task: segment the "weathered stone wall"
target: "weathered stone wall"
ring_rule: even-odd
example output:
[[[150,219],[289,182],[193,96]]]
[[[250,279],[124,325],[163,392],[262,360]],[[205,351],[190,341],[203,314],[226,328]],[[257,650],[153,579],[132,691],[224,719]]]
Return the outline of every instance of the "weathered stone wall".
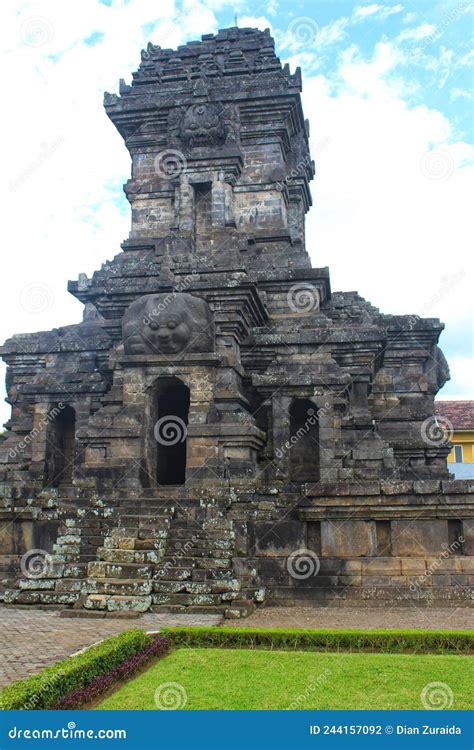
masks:
[[[328,268],[313,269],[305,246],[304,218],[311,205],[309,183],[315,174],[300,100],[301,74],[280,65],[269,33],[250,29],[228,29],[172,51],[150,45],[130,86],[120,83],[120,96],[105,94],[106,112],[123,137],[132,159],[132,174],[124,189],[132,208],[132,227],[120,253],[88,278],[84,273],[67,287],[85,306],[83,323],[51,331],[13,336],[0,350],[8,366],[7,387],[12,416],[0,446],[0,520],[3,525],[0,560],[4,601],[113,612],[123,608],[143,612],[151,607],[222,608],[230,616],[248,612],[255,603],[382,602],[467,603],[474,512],[471,484],[450,481],[446,460],[450,445],[434,419],[434,398],[450,374],[437,342],[444,326],[437,319],[384,315],[355,292],[331,292]],[[174,419],[181,448],[165,453],[156,428],[163,416]],[[163,414],[164,385],[172,383],[190,403]],[[38,544],[45,560],[44,575],[28,575],[23,558]],[[180,462],[179,470],[160,473],[164,461]],[[165,476],[179,477],[176,487],[162,483]]]

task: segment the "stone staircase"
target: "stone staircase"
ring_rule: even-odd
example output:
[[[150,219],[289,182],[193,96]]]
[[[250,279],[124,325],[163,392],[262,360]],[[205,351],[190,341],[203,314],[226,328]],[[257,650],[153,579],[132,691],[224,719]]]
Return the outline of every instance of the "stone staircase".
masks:
[[[115,615],[130,616],[148,611],[211,614],[219,612],[228,617],[246,616],[264,599],[265,593],[259,586],[254,571],[234,571],[235,533],[232,521],[216,506],[180,500],[177,488],[168,488],[157,494],[145,490],[137,496],[114,498],[91,497],[87,507],[69,507],[62,519],[57,539],[45,575],[37,578],[18,577],[18,568],[5,579],[4,601],[8,604],[66,607],[70,614]]]
[[[251,579],[249,587],[243,588],[242,576],[236,577],[233,564],[235,552],[235,535],[231,520],[226,519],[215,508],[207,509],[201,508],[180,510],[170,530],[165,556],[156,570],[152,585],[152,611],[214,613],[218,610],[228,617],[240,617],[249,614],[255,608],[254,601],[263,600],[263,592]]]
[[[152,602],[152,580],[157,566],[164,557],[168,535],[175,508],[158,501],[143,502],[119,507],[118,525],[112,529],[103,541],[103,546],[98,548],[96,560],[88,563],[87,576],[80,603],[88,610],[145,612],[150,609]]]
[[[15,586],[15,582],[18,577],[18,570],[20,569],[21,559],[21,555],[9,555],[5,554],[0,556],[0,601],[4,600],[7,591],[11,590]]]

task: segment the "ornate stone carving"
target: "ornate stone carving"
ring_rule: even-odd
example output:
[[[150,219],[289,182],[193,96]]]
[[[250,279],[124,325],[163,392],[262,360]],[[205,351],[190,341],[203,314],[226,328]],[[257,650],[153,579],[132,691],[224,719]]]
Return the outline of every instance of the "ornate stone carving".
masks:
[[[229,129],[225,109],[222,104],[201,102],[192,105],[186,109],[178,107],[169,114],[168,125],[170,140],[174,145],[180,145],[189,148],[207,146],[216,146],[223,145],[226,141],[229,133]]]
[[[134,301],[125,312],[123,323],[124,350],[126,354],[139,354],[158,353],[168,356],[184,352],[207,352],[212,350],[214,340],[212,318],[210,308],[204,300],[187,293],[162,293],[158,294],[145,295]]]
[[[442,351],[438,345],[434,345],[431,357],[432,364],[428,372],[431,376],[433,391],[436,394],[445,384],[450,378],[450,372],[448,363]]]
[[[198,103],[190,106],[186,111],[180,127],[180,138],[184,144],[191,147],[196,146],[221,145],[226,141],[227,129],[224,120],[224,109],[222,105],[210,103]]]

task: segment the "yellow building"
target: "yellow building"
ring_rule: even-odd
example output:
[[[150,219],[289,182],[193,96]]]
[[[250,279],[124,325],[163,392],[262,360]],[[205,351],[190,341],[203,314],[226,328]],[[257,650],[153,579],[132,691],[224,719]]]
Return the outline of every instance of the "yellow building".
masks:
[[[448,457],[449,470],[454,474],[456,479],[463,479],[474,478],[474,401],[437,401],[435,413],[440,422],[441,426],[451,433],[452,450]]]

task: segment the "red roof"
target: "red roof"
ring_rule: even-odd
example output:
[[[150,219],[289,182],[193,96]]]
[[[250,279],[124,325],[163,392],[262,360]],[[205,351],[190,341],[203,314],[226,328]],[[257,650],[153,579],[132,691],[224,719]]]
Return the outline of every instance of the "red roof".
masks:
[[[455,430],[474,430],[474,401],[470,400],[464,400],[454,401],[435,401],[435,412],[436,416],[445,418],[450,421]]]

